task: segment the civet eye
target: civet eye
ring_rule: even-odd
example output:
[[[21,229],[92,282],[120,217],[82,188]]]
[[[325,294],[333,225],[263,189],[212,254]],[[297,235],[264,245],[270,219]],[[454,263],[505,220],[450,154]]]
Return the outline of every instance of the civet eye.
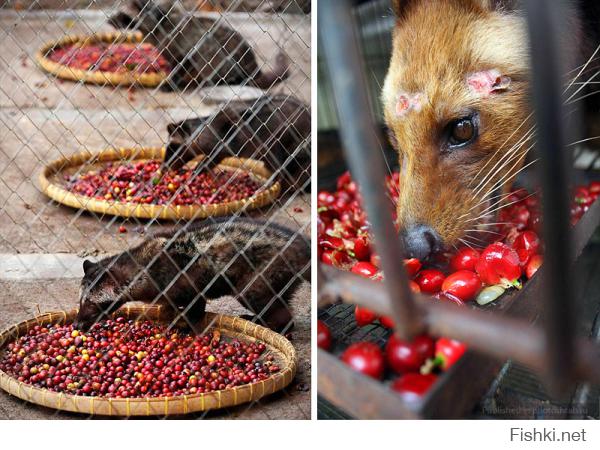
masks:
[[[448,145],[450,148],[463,146],[473,141],[478,136],[478,122],[476,116],[471,116],[458,119],[452,122],[448,126]]]

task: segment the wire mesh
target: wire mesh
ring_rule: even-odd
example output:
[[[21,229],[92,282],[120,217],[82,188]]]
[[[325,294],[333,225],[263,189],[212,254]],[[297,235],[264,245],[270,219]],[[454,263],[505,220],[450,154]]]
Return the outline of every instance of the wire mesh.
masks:
[[[2,329],[43,311],[69,309],[79,306],[80,293],[87,300],[114,283],[121,293],[121,300],[112,299],[111,309],[130,299],[174,306],[173,325],[179,319],[191,326],[206,305],[207,310],[230,315],[244,315],[256,323],[273,328],[290,338],[300,357],[296,380],[282,392],[249,404],[195,417],[308,418],[310,413],[309,375],[310,297],[310,2],[291,0],[259,1],[250,0],[148,1],[86,1],[36,0],[3,2],[0,11],[0,134],[0,237],[0,301]],[[133,149],[131,157],[117,156],[113,167],[129,164],[131,178],[143,169],[136,157],[144,148],[166,147],[167,161],[159,160],[150,177],[130,180],[116,169],[101,181],[111,186],[101,191],[96,185],[88,189],[88,197],[103,195],[105,201],[147,202],[176,206],[188,202],[218,203],[236,196],[245,198],[242,207],[221,217],[192,220],[111,216],[59,204],[42,193],[37,176],[50,162],[85,150],[95,154],[107,148]],[[141,40],[131,47],[157,49],[140,62],[131,51],[119,61],[117,47],[101,43],[91,56],[88,49],[75,47],[55,58],[53,46],[42,56],[55,59],[65,67],[76,63],[88,72],[119,69],[124,76],[167,68],[171,71],[154,87],[73,81],[42,71],[34,57],[39,49],[66,36],[89,36],[117,32],[142,32]],[[244,171],[222,172],[218,165],[226,156],[256,159],[270,175],[244,192]],[[2,417],[77,417],[33,406],[4,394],[0,398]],[[277,183],[281,185],[279,196],[262,208],[252,209],[252,195]],[[90,171],[108,167],[84,164],[70,171],[64,185],[69,189]],[[167,186],[161,197],[119,196],[119,190],[141,189],[148,196],[162,185]],[[142,285],[150,295],[143,299],[131,289]],[[97,262],[84,274],[83,259]],[[189,286],[183,297],[175,292],[182,285]],[[204,191],[191,191],[194,182],[202,185]],[[167,64],[158,65],[159,55]],[[277,323],[270,319],[276,310]]]

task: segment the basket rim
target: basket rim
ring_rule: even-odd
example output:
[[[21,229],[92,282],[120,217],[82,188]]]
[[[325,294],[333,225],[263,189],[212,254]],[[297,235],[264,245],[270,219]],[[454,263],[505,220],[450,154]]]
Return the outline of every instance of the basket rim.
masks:
[[[95,153],[88,150],[81,151],[52,161],[43,167],[38,179],[41,190],[47,196],[61,204],[78,209],[83,209],[93,212],[124,217],[135,217],[149,219],[159,218],[172,220],[187,219],[199,219],[215,216],[229,215],[243,208],[254,209],[265,206],[273,202],[278,196],[281,190],[281,185],[279,181],[274,181],[268,186],[251,196],[244,199],[215,204],[183,205],[162,205],[102,200],[71,192],[64,188],[61,184],[53,182],[50,178],[62,172],[71,167],[79,167],[84,165],[117,161],[123,159],[128,159],[132,161],[148,159],[164,159],[165,147],[122,148],[108,148]],[[229,157],[222,160],[218,166],[227,170],[242,170],[247,172],[265,185],[272,174],[260,161],[247,158]]]
[[[51,391],[18,380],[0,369],[0,388],[10,394],[31,402],[55,409],[92,414],[100,414],[93,411],[93,403],[108,402],[113,407],[125,406],[127,411],[133,405],[152,405],[161,404],[165,405],[165,415],[182,414],[167,412],[167,405],[184,400],[184,404],[198,399],[212,398],[216,395],[219,399],[219,406],[215,408],[187,409],[183,414],[233,406],[262,398],[284,388],[291,383],[296,374],[298,362],[297,352],[289,340],[283,336],[267,328],[236,316],[206,312],[205,320],[210,323],[207,329],[214,329],[243,335],[250,339],[256,339],[265,342],[285,356],[285,366],[278,372],[271,375],[266,379],[253,383],[249,383],[217,391],[176,396],[112,398],[114,397],[86,396]],[[29,325],[44,323],[44,319],[51,321],[45,323],[58,323],[72,319],[77,312],[77,308],[69,311],[64,310],[43,313],[3,329],[0,333],[0,350],[19,337],[18,330]],[[221,404],[221,398],[226,394],[233,393],[236,399],[239,391],[248,390],[261,391],[259,396],[258,392],[245,402]],[[115,313],[142,314],[160,310],[160,306],[132,306],[126,305]],[[90,402],[92,411],[83,411],[61,408],[61,404],[71,399],[76,405],[78,401]],[[50,400],[53,398],[58,399],[58,407],[30,400],[34,392],[41,394],[43,398]],[[248,326],[252,326],[256,333],[252,335],[244,331]],[[268,393],[264,384],[273,384],[273,389]],[[10,389],[11,385],[17,387],[17,393]],[[164,415],[162,414],[133,414],[126,415]],[[263,341],[264,336],[268,336],[271,342]],[[29,398],[23,395],[22,392],[29,392]],[[260,338],[255,335],[260,332]],[[262,385],[262,390],[257,387]],[[107,415],[119,415],[111,413]]]
[[[98,70],[92,71],[75,68],[52,61],[46,55],[55,48],[78,43],[86,44],[100,42],[113,43],[119,40],[131,43],[138,43],[143,41],[143,34],[138,31],[112,31],[110,32],[99,32],[91,34],[68,35],[56,40],[49,41],[40,47],[35,54],[35,60],[42,69],[60,78],[75,81],[82,81],[102,85],[109,84],[114,86],[138,84],[145,87],[155,87],[168,77],[168,73],[163,71],[154,73],[145,73],[137,74],[130,72],[123,73]]]

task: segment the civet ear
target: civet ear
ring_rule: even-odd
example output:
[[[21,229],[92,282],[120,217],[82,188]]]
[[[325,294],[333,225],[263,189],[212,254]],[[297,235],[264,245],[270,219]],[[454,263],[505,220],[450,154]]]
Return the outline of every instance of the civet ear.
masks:
[[[118,13],[109,17],[108,20],[109,25],[110,25],[117,29],[129,29],[133,27],[134,20],[131,16],[124,12],[118,12]]]
[[[96,264],[91,261],[87,259],[83,261],[83,268],[84,274],[88,275],[95,269],[96,265]]]
[[[502,74],[498,69],[490,69],[472,73],[467,76],[467,84],[471,92],[481,97],[488,97],[493,94],[499,93],[508,90],[511,82],[511,78]]]
[[[503,11],[508,12],[513,11],[517,9],[519,5],[517,0],[470,0],[475,4],[481,8],[486,10],[493,11]]]
[[[133,7],[139,11],[143,11],[145,8],[149,8],[153,6],[153,1],[151,0],[134,0],[132,3]]]
[[[406,14],[410,7],[417,3],[418,0],[392,0],[391,5],[395,15],[399,18],[404,18]]]
[[[483,10],[489,11],[510,12],[517,10],[519,7],[519,0],[470,0],[471,4]],[[401,19],[404,18],[411,7],[421,0],[391,0],[391,7],[397,17]],[[464,0],[466,4],[468,0]]]

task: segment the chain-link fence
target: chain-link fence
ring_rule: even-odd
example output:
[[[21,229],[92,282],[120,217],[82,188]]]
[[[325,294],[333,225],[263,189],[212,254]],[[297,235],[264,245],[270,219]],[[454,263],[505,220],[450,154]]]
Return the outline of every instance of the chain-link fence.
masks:
[[[19,385],[95,398],[161,398],[168,392],[189,399],[254,383],[265,388],[253,374],[265,372],[275,379],[273,394],[232,407],[195,414],[197,418],[310,418],[310,2],[290,0],[98,1],[5,1],[0,10],[0,307],[0,327],[6,328],[47,311],[81,309],[76,323],[83,333],[99,332],[108,313],[136,302],[158,307],[168,316],[163,335],[177,340],[173,327],[183,327],[192,335],[214,332],[201,325],[205,310],[264,326],[289,339],[298,361],[279,361],[281,378],[273,363],[284,357],[271,347],[249,368],[232,357],[220,357],[216,363],[202,355],[196,371],[185,364],[185,348],[166,376],[154,362],[146,359],[147,387],[133,367],[148,357],[141,352],[121,355],[123,368],[106,385],[90,383],[107,361],[105,346],[91,354],[93,364],[81,374],[70,373],[53,382],[37,374],[46,366],[33,367],[28,355],[17,363],[30,368]],[[3,392],[0,396],[1,418],[92,417],[42,407]],[[66,365],[50,354],[44,361],[52,374],[64,375]],[[232,346],[235,338],[262,341],[262,336],[231,335],[223,331],[219,340]],[[190,383],[190,379],[211,376],[219,368],[217,385]],[[74,362],[88,361],[87,351],[75,348]],[[244,331],[253,326],[239,320]],[[115,343],[105,336],[108,348]]]

